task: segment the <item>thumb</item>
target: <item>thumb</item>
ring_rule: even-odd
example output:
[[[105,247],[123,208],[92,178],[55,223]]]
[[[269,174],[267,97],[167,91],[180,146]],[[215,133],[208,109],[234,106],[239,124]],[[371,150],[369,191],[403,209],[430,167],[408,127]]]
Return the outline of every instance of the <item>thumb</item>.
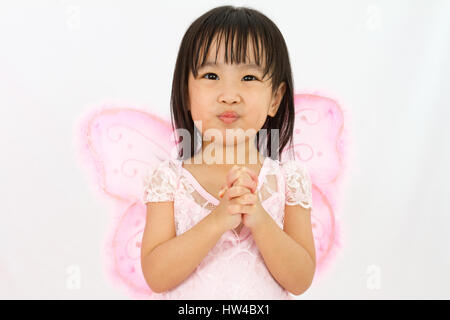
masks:
[[[219,198],[222,198],[226,191],[227,191],[228,187],[224,185],[223,185],[219,192]]]

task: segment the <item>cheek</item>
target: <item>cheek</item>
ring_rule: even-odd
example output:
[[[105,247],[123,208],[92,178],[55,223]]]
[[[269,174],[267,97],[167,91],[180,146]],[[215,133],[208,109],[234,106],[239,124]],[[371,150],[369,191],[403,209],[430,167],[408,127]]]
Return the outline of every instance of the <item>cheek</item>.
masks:
[[[203,129],[202,128],[202,132],[208,124],[208,122],[211,117],[212,116],[208,114],[206,109],[199,105],[193,105],[191,108],[191,115],[194,122],[200,122]]]
[[[263,126],[266,120],[268,107],[267,108],[268,101],[260,97],[257,99],[255,99],[248,111],[246,118],[246,122],[245,120],[247,126],[252,127],[258,130]]]
[[[248,123],[249,128],[253,128],[257,131],[261,129],[264,124],[265,123],[267,114],[266,115],[265,111],[258,111],[258,113],[255,112],[254,114],[249,116]]]
[[[216,115],[210,110],[212,110],[208,103],[203,101],[197,101],[197,103],[191,105],[191,115],[194,122],[198,130],[203,133],[208,129],[217,127],[216,119]]]
[[[205,94],[200,91],[196,91],[192,90],[192,94],[190,98],[190,104],[191,114],[194,121],[201,120],[205,121],[213,116],[210,98]]]
[[[198,106],[198,105],[202,105],[202,101],[204,100],[204,95],[203,95],[201,90],[196,86],[193,85],[190,89],[189,92],[190,102],[192,107],[194,108]]]

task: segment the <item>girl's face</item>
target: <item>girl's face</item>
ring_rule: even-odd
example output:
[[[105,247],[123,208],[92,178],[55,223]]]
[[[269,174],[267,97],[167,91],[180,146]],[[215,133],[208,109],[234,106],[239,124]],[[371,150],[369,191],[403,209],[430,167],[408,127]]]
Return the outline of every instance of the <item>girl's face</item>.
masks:
[[[190,72],[188,84],[190,101],[190,110],[194,122],[200,122],[202,127],[196,126],[204,138],[208,136],[207,140],[211,139],[205,131],[212,129],[219,130],[222,138],[226,145],[232,145],[235,141],[226,139],[226,129],[242,129],[250,137],[249,132],[254,132],[253,136],[262,128],[268,116],[275,116],[285,91],[285,83],[281,84],[276,93],[272,95],[271,80],[266,77],[262,80],[263,70],[258,67],[253,60],[246,63],[236,64],[224,64],[224,43],[221,44],[217,59],[217,66],[214,62],[216,49],[216,42],[212,41],[205,65],[199,69],[197,78]],[[239,115],[238,119],[231,123],[225,123],[218,116],[226,111],[234,111]],[[253,52],[251,46],[247,52],[248,56],[254,57]],[[238,137],[238,143],[243,139]]]

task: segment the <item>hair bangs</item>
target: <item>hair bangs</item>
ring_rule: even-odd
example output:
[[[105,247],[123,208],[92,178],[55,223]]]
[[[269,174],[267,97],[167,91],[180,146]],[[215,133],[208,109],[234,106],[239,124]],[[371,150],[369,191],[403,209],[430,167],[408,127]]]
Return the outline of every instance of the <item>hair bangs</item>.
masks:
[[[268,79],[273,78],[274,62],[274,45],[266,35],[262,27],[260,21],[255,21],[259,17],[250,15],[242,10],[237,10],[228,15],[224,15],[221,19],[212,15],[209,19],[205,20],[200,32],[195,38],[194,49],[195,54],[192,56],[191,69],[196,78],[198,74],[198,70],[206,61],[212,42],[215,41],[216,47],[215,58],[214,63],[217,63],[217,58],[221,45],[225,45],[225,63],[238,64],[252,62],[263,69],[263,79],[269,74]],[[251,46],[253,49],[253,60],[250,59],[248,52]],[[210,20],[217,22],[210,24]]]

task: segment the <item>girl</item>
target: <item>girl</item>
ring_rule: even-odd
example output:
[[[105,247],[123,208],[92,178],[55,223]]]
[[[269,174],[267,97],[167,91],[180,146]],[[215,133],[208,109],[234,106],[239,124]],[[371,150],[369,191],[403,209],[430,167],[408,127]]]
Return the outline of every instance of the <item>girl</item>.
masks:
[[[279,156],[289,141],[292,147],[294,116],[293,83],[287,48],[282,35],[274,23],[259,11],[244,7],[222,6],[210,10],[193,22],[182,39],[175,68],[172,91],[171,108],[175,130],[189,133],[188,137],[178,138],[178,158],[164,160],[146,176],[143,200],[147,207],[147,218],[141,246],[141,264],[144,277],[156,298],[173,299],[292,299],[290,293],[298,295],[304,292],[311,284],[315,270],[315,250],[310,216],[312,201],[310,177],[305,167],[294,159],[279,161]],[[195,137],[196,133],[201,136],[200,143]]]

